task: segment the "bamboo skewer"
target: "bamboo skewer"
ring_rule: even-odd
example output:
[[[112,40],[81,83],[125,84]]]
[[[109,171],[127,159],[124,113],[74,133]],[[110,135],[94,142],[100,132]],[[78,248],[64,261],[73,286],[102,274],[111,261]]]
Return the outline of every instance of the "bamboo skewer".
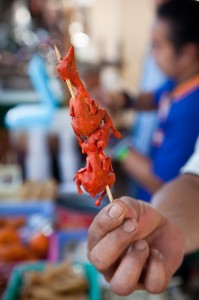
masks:
[[[71,82],[70,79],[67,79],[66,82],[67,85],[71,94],[73,100],[74,98],[75,100],[75,92]],[[106,191],[110,202],[113,203],[113,197],[109,186],[107,184],[106,188]],[[54,46],[56,54],[58,61],[62,58],[60,52],[55,44],[54,45]]]
[[[106,189],[106,191],[110,202],[113,203],[113,197],[109,186],[107,184]]]
[[[75,94],[74,89],[72,85],[70,80],[68,80],[70,79],[66,80],[66,82],[68,86],[68,87],[73,99],[75,99]]]

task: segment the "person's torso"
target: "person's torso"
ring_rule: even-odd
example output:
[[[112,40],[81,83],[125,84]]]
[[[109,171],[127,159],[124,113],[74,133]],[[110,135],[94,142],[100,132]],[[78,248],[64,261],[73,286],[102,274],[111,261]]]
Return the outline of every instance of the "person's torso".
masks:
[[[159,103],[158,116],[159,114],[159,125],[154,135],[151,157],[153,161],[154,168],[153,169],[155,174],[165,181],[172,179],[178,175],[179,170],[185,163],[193,152],[196,139],[199,133],[199,76],[197,76],[187,82],[180,85],[170,92],[164,93],[163,94]]]

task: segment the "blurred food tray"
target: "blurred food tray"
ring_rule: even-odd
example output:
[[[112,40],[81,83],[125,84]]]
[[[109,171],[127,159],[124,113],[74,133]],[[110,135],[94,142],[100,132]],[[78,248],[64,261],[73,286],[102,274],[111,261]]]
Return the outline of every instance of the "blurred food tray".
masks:
[[[16,267],[16,268],[13,272],[6,291],[4,295],[3,300],[18,300],[19,298],[19,293],[23,283],[23,274],[26,272],[32,271],[36,271],[40,272],[46,269],[46,263],[39,262],[41,263],[23,264],[20,266]],[[89,284],[89,300],[99,300],[101,299],[100,295],[101,293],[98,278],[98,274],[96,270],[91,264],[87,263],[77,263],[74,265],[78,267],[78,265],[83,268],[87,279]]]

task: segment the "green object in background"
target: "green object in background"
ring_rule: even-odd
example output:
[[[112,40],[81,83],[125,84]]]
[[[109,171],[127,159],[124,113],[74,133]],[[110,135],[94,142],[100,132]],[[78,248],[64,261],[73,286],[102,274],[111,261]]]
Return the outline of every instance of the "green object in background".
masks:
[[[130,150],[127,148],[123,149],[120,149],[122,150],[118,151],[117,157],[118,161],[122,161],[126,158],[129,153]]]
[[[37,271],[39,272],[44,270],[45,268],[45,263],[37,263],[31,264],[27,263],[29,264],[23,264],[16,267],[13,271],[9,282],[5,292],[3,296],[3,300],[18,300],[19,298],[19,293],[23,283],[23,273],[27,271]]]
[[[20,265],[13,270],[11,277],[6,290],[3,297],[3,300],[19,300],[19,293],[23,283],[23,273],[25,272],[32,271],[36,271],[40,272],[44,270],[45,270],[47,263],[43,262],[38,262],[40,263],[29,263]],[[76,265],[82,267],[84,271],[89,284],[89,300],[100,300],[101,298],[101,290],[99,285],[98,274],[97,270],[94,267],[94,266],[88,263],[75,263],[74,266]]]
[[[90,288],[89,291],[89,300],[100,300],[101,298],[101,291],[99,283],[99,274],[95,268],[94,267],[94,266],[88,263],[83,263],[83,265],[87,279],[89,283]]]
[[[131,137],[126,137],[124,138],[118,142],[109,149],[108,153],[112,158],[114,160],[121,162],[126,158],[131,150],[134,149],[133,141]]]

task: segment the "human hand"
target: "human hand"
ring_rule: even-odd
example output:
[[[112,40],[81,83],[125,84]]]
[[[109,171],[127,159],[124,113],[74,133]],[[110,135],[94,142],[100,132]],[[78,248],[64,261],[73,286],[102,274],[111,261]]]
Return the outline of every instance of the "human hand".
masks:
[[[123,296],[131,294],[132,292],[141,287],[152,293],[160,293],[167,287],[171,277],[179,267],[182,261],[184,254],[184,236],[180,229],[173,223],[167,219],[151,206],[144,202],[127,197],[123,197],[116,200],[101,210],[95,218],[89,229],[88,244],[88,257],[93,264],[104,276],[107,281],[110,282],[110,286],[114,293]]]

